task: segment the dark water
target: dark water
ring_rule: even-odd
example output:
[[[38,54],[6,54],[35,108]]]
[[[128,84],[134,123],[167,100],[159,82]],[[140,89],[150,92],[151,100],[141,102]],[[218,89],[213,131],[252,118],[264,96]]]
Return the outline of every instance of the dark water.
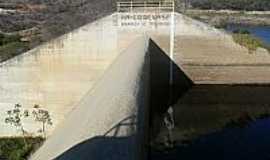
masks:
[[[201,136],[194,138],[186,144],[176,141],[174,147],[170,149],[156,150],[152,148],[150,155],[150,160],[227,160],[270,160],[270,118],[263,119],[258,119],[250,123],[244,127],[229,127],[213,133],[210,132]],[[231,115],[240,113],[247,108],[246,106],[258,105],[251,107],[251,113],[258,111],[263,113],[260,109],[255,107],[262,106],[266,106],[270,107],[270,103],[265,96],[270,92],[269,88],[264,90],[262,86],[258,91],[254,93],[254,88],[250,88],[250,93],[245,94],[246,90],[229,88],[223,95],[223,91],[210,91],[206,88],[207,94],[202,96],[203,100],[188,98],[185,99],[192,99],[187,104],[181,113],[177,111],[177,106],[175,109],[176,117],[181,120],[181,117],[188,117],[181,122],[178,122],[178,128],[185,130],[184,128],[190,125],[196,128],[201,128],[201,126],[206,126],[219,120],[226,119],[227,115],[222,113],[223,111],[231,110]],[[236,29],[246,29],[253,35],[259,38],[268,45],[270,44],[270,26],[245,26],[229,25],[226,31],[232,31]],[[219,111],[210,104],[224,104],[225,107]],[[203,107],[198,107],[192,110],[190,104],[207,107],[204,109],[200,109]],[[242,95],[253,95],[248,99]],[[198,119],[198,121],[194,121],[190,119]],[[180,133],[180,129],[174,131]],[[194,94],[197,95],[202,95],[200,90],[199,94]],[[241,108],[239,111],[234,108]],[[222,103],[218,101],[222,99]],[[183,108],[182,104],[179,108]],[[190,96],[193,97],[194,93]]]
[[[248,126],[244,128],[230,128],[222,130],[222,131],[200,137],[193,141],[190,145],[184,146],[179,145],[170,150],[163,152],[152,152],[152,160],[177,160],[181,159],[186,160],[196,160],[200,159],[205,160],[270,160],[270,118],[267,119],[261,119],[256,121],[252,123]]]
[[[242,28],[247,30],[253,35],[259,38],[264,42],[268,44],[270,44],[270,26],[253,26],[237,25],[228,25],[226,29],[226,30],[231,31],[238,29],[241,29]]]

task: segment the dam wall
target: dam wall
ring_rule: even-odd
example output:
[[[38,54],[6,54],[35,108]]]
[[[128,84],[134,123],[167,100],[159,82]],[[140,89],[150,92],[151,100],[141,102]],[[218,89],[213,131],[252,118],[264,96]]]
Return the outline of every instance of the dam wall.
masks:
[[[87,93],[81,101],[69,115],[48,139],[45,143],[30,159],[34,160],[67,159],[79,159],[104,160],[108,159],[112,160],[121,160],[144,159],[145,155],[145,145],[147,142],[147,132],[149,97],[149,57],[147,53],[148,45],[148,38],[143,36],[138,38],[125,50],[119,55],[92,90]]]

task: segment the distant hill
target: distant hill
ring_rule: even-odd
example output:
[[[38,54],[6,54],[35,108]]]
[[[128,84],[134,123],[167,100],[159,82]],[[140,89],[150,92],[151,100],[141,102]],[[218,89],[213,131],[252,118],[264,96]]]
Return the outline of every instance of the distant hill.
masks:
[[[255,10],[260,11],[270,11],[270,0],[187,0],[185,1],[189,1],[189,2],[193,8],[204,9],[209,9],[218,10],[222,9],[237,10],[244,10],[251,11]],[[182,1],[181,0],[177,0],[180,1]],[[183,1],[185,0],[182,0]]]
[[[0,0],[0,36],[12,35],[21,36],[20,41],[11,42],[7,44],[0,44],[0,62],[6,60],[15,56],[42,43],[54,38],[62,35],[79,27],[91,22],[95,21],[95,20],[110,14],[116,10],[116,0]],[[4,9],[7,12],[3,12]]]
[[[0,31],[5,32],[11,32],[28,29],[35,27],[40,29],[42,41],[46,41],[62,34],[70,31],[94,20],[109,14],[115,10],[115,6],[116,0],[7,0],[0,0],[0,8],[10,9],[14,9],[18,11],[16,14],[0,14]]]

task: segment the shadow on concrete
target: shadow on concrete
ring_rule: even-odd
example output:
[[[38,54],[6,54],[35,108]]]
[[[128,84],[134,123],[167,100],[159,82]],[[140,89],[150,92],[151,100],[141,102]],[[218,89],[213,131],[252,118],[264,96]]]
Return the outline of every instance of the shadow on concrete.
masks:
[[[99,136],[93,137],[78,144],[74,146],[56,158],[56,160],[92,160],[107,160],[105,159],[114,160],[121,160],[134,159],[134,157],[139,156],[134,154],[138,153],[134,151],[134,147],[136,142],[136,137],[135,135],[125,136],[121,137],[119,134],[120,132],[119,131],[123,129],[135,129],[136,125],[136,118],[135,114],[125,118],[106,132],[103,136]],[[131,133],[135,133],[133,132],[131,131]]]
[[[194,84],[190,78],[186,75],[176,63],[172,61],[164,51],[152,40],[149,41],[149,47],[148,51],[150,55],[150,126],[150,137],[155,137],[155,134],[159,132],[160,125],[162,125],[164,114],[168,109],[170,105],[171,106],[177,102],[179,98],[187,92]],[[170,66],[171,62],[173,66],[173,85],[170,85],[169,80],[170,82]]]
[[[215,85],[209,84],[211,85],[197,85],[195,86],[184,95],[178,103],[179,104],[187,104],[189,105],[198,104],[202,105],[199,107],[201,107],[205,106],[202,104],[211,104],[238,105],[242,104],[245,105],[266,104],[270,104],[270,100],[269,96],[270,90],[270,85]]]
[[[150,40],[149,43],[148,53],[147,53],[142,75],[140,80],[142,84],[139,91],[137,98],[138,112],[121,120],[115,125],[101,136],[96,136],[86,140],[72,147],[56,158],[58,160],[77,159],[84,160],[88,159],[95,160],[104,160],[108,159],[113,160],[121,160],[144,159],[141,157],[146,157],[145,153],[147,152],[148,136],[152,137],[159,130],[162,123],[164,114],[170,106],[176,103],[180,97],[184,95],[193,85],[193,83],[185,74],[164,52],[154,41]],[[170,69],[170,64],[173,63],[173,77],[174,85],[169,85]],[[120,135],[123,133],[130,136],[127,136]]]
[[[107,131],[104,135],[105,137],[110,136],[115,137],[119,136],[119,135],[121,128],[127,127],[134,133],[133,131],[136,129],[136,115],[132,115],[129,117],[125,118],[122,120],[117,124]]]
[[[81,143],[73,147],[67,151],[65,152],[60,156],[55,159],[58,160],[108,160],[106,159],[113,160],[121,160],[134,159],[129,156],[131,156],[133,152],[134,154],[132,143],[131,143],[134,139],[134,137],[112,137],[96,136]]]

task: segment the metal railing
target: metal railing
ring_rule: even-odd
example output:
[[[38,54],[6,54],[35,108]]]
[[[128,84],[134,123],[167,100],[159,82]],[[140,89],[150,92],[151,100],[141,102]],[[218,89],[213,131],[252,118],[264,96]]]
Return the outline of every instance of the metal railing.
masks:
[[[117,2],[117,11],[120,12],[139,12],[144,11],[142,12],[153,11],[161,11],[170,12],[174,12],[175,4],[173,0],[168,0],[164,1],[129,1]]]

